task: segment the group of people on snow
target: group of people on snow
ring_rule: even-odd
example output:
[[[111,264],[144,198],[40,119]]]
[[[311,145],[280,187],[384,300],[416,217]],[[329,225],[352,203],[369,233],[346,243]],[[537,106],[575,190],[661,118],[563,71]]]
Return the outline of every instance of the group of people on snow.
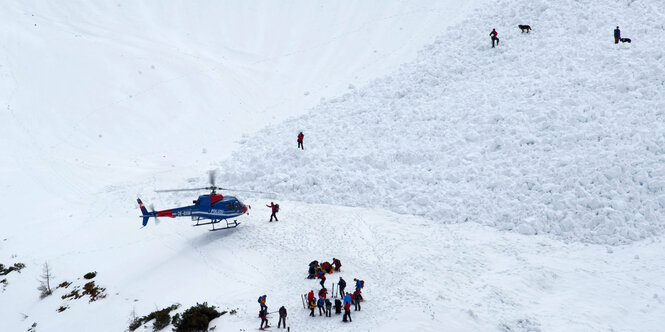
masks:
[[[342,265],[340,260],[336,258],[332,258],[332,263],[326,261],[320,264],[317,260],[310,262],[308,272],[308,279],[314,279],[316,278],[323,279],[322,283],[325,282],[325,277],[326,273],[331,274],[334,272],[341,272],[341,267]]]
[[[351,313],[351,306],[354,305],[354,311],[361,311],[362,291],[365,282],[354,277],[355,291],[352,293],[346,291],[347,282],[341,277],[337,283],[340,299],[337,298],[337,293],[333,291],[333,295],[335,303],[334,305],[336,314],[341,314],[342,308],[344,311],[342,322],[352,322]],[[321,283],[322,288],[318,291],[318,299],[315,297],[314,290],[310,290],[303,298],[306,298],[307,302],[306,308],[310,310],[309,316],[315,317],[315,309],[318,308],[319,316],[331,317],[332,313],[332,302],[328,297],[328,291],[325,285],[325,276]],[[313,266],[321,268],[316,260],[309,264],[311,269]],[[334,283],[333,288],[334,291]]]

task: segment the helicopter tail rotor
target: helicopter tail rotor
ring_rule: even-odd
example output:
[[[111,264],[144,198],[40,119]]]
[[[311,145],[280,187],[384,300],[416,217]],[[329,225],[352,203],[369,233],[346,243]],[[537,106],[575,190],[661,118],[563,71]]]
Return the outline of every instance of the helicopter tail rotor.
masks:
[[[151,203],[149,207],[151,216],[153,216],[155,219],[155,225],[158,225],[160,223],[160,219],[157,217],[159,213],[155,212],[154,205],[152,204]]]
[[[142,202],[140,198],[137,201],[141,210],[142,214],[142,226],[145,227],[151,217],[154,217],[157,225],[159,223],[159,219],[157,217],[157,212],[155,212],[154,207],[151,203],[150,207],[149,205],[150,211],[148,211]]]

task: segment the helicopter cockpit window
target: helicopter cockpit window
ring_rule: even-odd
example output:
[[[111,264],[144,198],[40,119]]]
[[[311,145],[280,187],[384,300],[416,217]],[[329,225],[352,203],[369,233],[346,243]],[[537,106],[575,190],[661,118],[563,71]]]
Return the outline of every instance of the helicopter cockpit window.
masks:
[[[230,202],[226,204],[225,209],[228,210],[232,210],[234,207],[233,203],[230,203]]]

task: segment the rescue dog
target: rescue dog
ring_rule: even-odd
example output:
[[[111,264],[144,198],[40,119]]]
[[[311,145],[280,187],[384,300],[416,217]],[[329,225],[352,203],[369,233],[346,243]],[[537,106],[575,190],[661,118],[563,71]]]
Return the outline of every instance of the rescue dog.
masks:
[[[631,43],[631,39],[629,38],[620,38],[620,41],[623,43]]]
[[[518,26],[521,30],[522,34],[523,33],[526,31],[528,34],[531,29],[530,25],[518,25]]]

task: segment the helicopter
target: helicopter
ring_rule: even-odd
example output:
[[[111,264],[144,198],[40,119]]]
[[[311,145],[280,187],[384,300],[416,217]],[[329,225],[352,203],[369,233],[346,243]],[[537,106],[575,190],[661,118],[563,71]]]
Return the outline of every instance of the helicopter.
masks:
[[[234,228],[240,224],[237,220],[229,221],[228,219],[237,217],[248,212],[251,206],[243,204],[235,197],[218,194],[216,190],[227,190],[241,192],[247,192],[267,194],[275,194],[270,193],[255,191],[228,189],[215,186],[215,177],[214,172],[210,171],[209,176],[210,186],[201,188],[160,190],[156,190],[156,192],[171,192],[190,191],[211,190],[211,194],[199,195],[198,199],[194,200],[192,205],[157,211],[151,206],[149,212],[146,208],[140,198],[137,199],[142,215],[141,215],[143,228],[146,226],[150,218],[167,217],[171,218],[191,216],[192,220],[197,222],[194,226],[212,225],[212,231]],[[227,226],[215,228],[215,224],[220,223],[223,219]],[[204,219],[203,223],[199,222]]]

